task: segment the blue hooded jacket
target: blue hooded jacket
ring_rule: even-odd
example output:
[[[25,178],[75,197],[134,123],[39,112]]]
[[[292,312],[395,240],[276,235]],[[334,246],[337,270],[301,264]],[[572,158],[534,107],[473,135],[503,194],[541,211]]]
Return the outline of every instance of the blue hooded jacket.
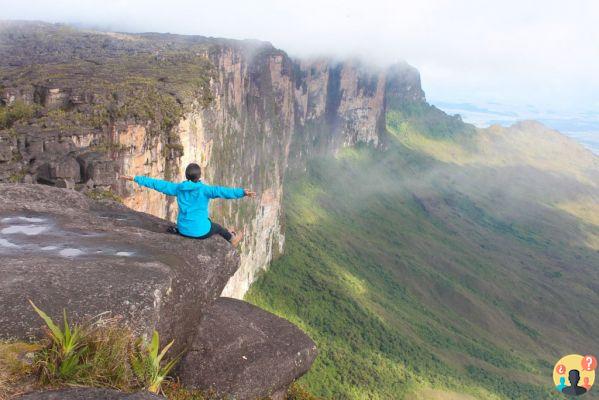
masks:
[[[144,176],[135,176],[134,181],[139,185],[150,188],[170,196],[176,196],[178,204],[179,210],[177,221],[177,228],[182,235],[193,237],[199,237],[209,233],[211,226],[208,210],[209,200],[216,198],[235,199],[244,197],[244,190],[241,188],[232,188],[206,185],[200,181],[196,182],[188,181],[177,183],[151,178]]]

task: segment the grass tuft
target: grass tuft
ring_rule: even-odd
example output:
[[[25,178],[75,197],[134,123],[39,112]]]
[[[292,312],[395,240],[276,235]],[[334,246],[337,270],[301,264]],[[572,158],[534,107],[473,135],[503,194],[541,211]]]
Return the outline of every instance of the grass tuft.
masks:
[[[94,189],[83,192],[86,196],[93,200],[100,201],[106,200],[110,201],[114,201],[123,204],[123,199],[119,196],[110,190],[105,190],[94,188]]]

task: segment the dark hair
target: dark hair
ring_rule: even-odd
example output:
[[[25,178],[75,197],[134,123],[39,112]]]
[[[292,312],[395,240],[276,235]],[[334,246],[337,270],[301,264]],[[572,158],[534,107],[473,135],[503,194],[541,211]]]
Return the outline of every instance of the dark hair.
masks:
[[[186,179],[196,182],[200,180],[201,174],[201,169],[199,165],[195,163],[190,163],[186,168],[185,173]]]

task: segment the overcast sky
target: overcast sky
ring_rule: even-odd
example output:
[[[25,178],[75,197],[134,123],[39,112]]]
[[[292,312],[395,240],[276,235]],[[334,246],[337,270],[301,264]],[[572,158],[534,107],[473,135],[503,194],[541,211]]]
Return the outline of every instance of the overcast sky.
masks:
[[[532,1],[526,0],[469,1],[465,0],[366,0],[259,0],[249,1],[227,0],[114,0],[60,0],[44,1],[22,0],[0,0],[0,19],[31,19],[82,24],[102,29],[137,32],[152,31],[267,40],[294,56],[325,54],[340,56],[359,55],[378,63],[385,64],[403,59],[420,69],[426,94],[431,101],[464,102],[479,104],[498,102],[519,108],[531,104],[542,109],[563,113],[599,110],[599,0]]]

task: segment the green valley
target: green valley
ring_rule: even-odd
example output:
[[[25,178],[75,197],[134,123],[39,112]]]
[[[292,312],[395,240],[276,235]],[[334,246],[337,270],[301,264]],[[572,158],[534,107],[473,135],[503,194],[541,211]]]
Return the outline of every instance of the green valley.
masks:
[[[552,387],[551,373],[554,363],[564,354],[599,351],[599,316],[595,310],[599,259],[599,227],[589,215],[596,215],[599,196],[597,158],[572,142],[534,122],[524,122],[509,128],[476,129],[425,104],[394,104],[387,114],[388,144],[383,152],[364,146],[342,149],[336,156],[310,159],[306,169],[288,173],[284,202],[286,230],[286,251],[252,286],[245,299],[296,323],[314,339],[320,349],[316,363],[300,383],[317,396],[338,399],[555,399],[561,397]]]

